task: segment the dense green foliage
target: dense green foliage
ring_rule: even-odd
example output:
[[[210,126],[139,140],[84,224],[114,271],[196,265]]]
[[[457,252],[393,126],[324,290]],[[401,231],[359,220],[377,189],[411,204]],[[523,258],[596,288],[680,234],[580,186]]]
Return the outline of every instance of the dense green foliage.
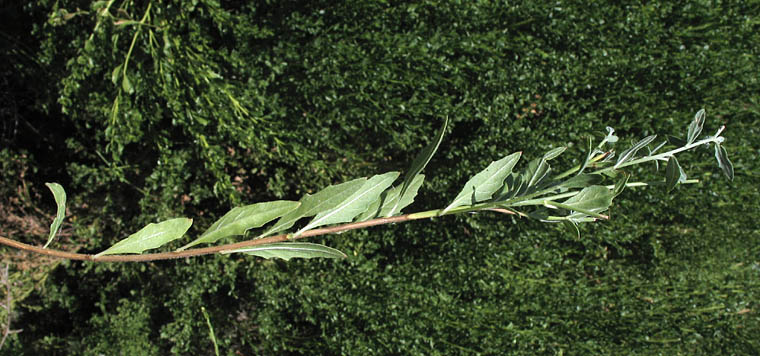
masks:
[[[684,135],[695,110],[705,107],[707,131],[726,123],[726,145],[737,171],[733,184],[727,184],[707,148],[678,158],[683,168],[701,183],[677,187],[671,195],[659,188],[629,189],[614,201],[610,221],[583,225],[580,240],[559,226],[485,213],[373,228],[327,237],[323,242],[350,255],[346,260],[269,261],[238,254],[142,264],[61,263],[35,292],[16,304],[12,327],[24,331],[10,336],[0,353],[12,355],[115,354],[212,354],[213,347],[201,306],[207,309],[223,354],[422,354],[757,354],[760,349],[760,248],[757,140],[759,122],[760,2],[727,2],[523,3],[468,2],[280,1],[221,3],[214,1],[129,1],[97,2],[37,0],[26,4],[4,5],[0,43],[5,59],[0,65],[2,209],[18,209],[32,201],[53,216],[54,201],[41,199],[47,181],[60,181],[67,189],[70,210],[61,236],[52,244],[95,254],[147,224],[180,216],[193,217],[196,237],[232,207],[279,199],[295,200],[328,185],[385,171],[403,171],[418,151],[431,141],[444,116],[451,118],[447,136],[425,170],[426,180],[409,212],[447,206],[469,178],[495,160],[518,150],[531,160],[554,147],[570,146],[552,165],[569,167],[584,159],[584,136],[612,125],[624,139],[657,134]],[[665,166],[658,171],[635,167],[636,180],[665,181]],[[17,233],[13,238],[44,245],[48,234]],[[9,262],[15,252],[5,248],[2,259]],[[191,240],[172,242],[176,249]]]

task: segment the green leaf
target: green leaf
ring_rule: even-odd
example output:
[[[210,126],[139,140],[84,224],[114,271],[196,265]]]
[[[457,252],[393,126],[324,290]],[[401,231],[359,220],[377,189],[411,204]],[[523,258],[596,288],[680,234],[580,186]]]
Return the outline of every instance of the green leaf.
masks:
[[[579,176],[585,169],[591,161],[593,159],[593,155],[597,153],[597,150],[593,148],[593,144],[592,137],[591,136],[587,137],[587,154],[583,164],[581,166],[578,172]],[[608,129],[612,129],[609,126]]]
[[[497,201],[501,201],[513,198],[523,189],[524,182],[522,180],[522,175],[514,172],[506,177],[504,184],[497,194],[495,194],[496,198],[494,199]]]
[[[112,75],[111,78],[114,85],[118,85],[118,81],[120,77],[121,74],[122,64],[120,64],[112,71]]]
[[[652,142],[658,135],[652,135],[646,137],[635,144],[630,148],[626,150],[621,154],[616,163],[614,167],[616,168],[627,161],[633,158],[638,151]]]
[[[43,248],[47,248],[59,231],[61,227],[63,220],[65,216],[66,194],[64,188],[60,184],[56,183],[44,183],[50,189],[54,196],[57,206],[57,211],[56,216],[53,222],[51,223],[49,236],[47,241]]]
[[[719,166],[723,171],[730,181],[732,181],[734,177],[734,169],[732,164],[728,157],[727,153],[724,147],[716,143],[715,146],[715,156]]]
[[[687,144],[690,144],[694,142],[702,131],[705,118],[705,110],[701,108],[696,114],[694,118],[690,124],[688,128],[687,137]]]
[[[437,150],[441,143],[448,123],[448,117],[445,117],[443,125],[441,126],[435,139],[419,153],[413,161],[411,166],[404,179],[400,193],[401,199],[396,202],[398,203],[406,199],[407,190],[417,175],[423,170]],[[400,209],[398,205],[394,205],[388,216],[395,215]]]
[[[565,220],[564,219],[563,224],[567,229],[569,232],[576,236],[579,240],[581,236],[579,228],[577,222],[572,220]]]
[[[458,195],[440,214],[444,214],[454,208],[465,205],[470,205],[490,199],[503,185],[506,177],[512,173],[512,170],[520,158],[522,152],[516,152],[497,161],[492,162],[487,168],[474,176],[465,184],[463,189]]]
[[[557,157],[563,153],[567,148],[568,147],[559,147],[554,149],[553,149],[544,154],[543,159],[548,161]]]
[[[104,255],[132,253],[141,253],[146,250],[157,248],[169,242],[182,237],[192,224],[192,219],[186,218],[174,218],[176,219],[167,220],[160,223],[153,223],[149,224],[137,232],[118,242],[106,250],[94,256],[97,257]]]
[[[324,210],[318,213],[311,222],[293,235],[297,236],[308,230],[321,226],[352,221],[357,216],[367,210],[370,204],[379,198],[379,197],[399,176],[399,172],[389,172],[384,174],[374,176],[367,180],[362,187],[336,206],[328,210]]]
[[[299,207],[301,203],[293,201],[273,201],[254,204],[241,207],[237,207],[231,210],[213,224],[197,239],[177,250],[180,251],[201,243],[213,243],[224,237],[238,235],[242,235],[249,229],[260,227],[267,223],[292,211]]]
[[[127,93],[132,94],[134,90],[132,85],[127,75],[124,75],[122,79],[122,89]]]
[[[316,215],[318,213],[332,209],[337,206],[361,188],[367,180],[366,178],[359,178],[350,181],[335,185],[330,186],[318,192],[313,195],[307,194],[299,201],[301,204],[297,209],[283,216],[266,232],[259,237],[263,237],[289,228],[302,218]]]
[[[571,189],[576,188],[584,188],[596,184],[600,183],[603,179],[600,175],[596,174],[579,174],[565,181],[558,184],[557,188]]]
[[[595,185],[583,189],[577,194],[564,201],[562,204],[568,207],[572,210],[580,211],[582,210],[596,212],[602,211],[608,209],[611,204],[614,197],[614,193],[604,186]]]
[[[395,206],[400,194],[402,186],[397,186],[382,193],[379,198],[374,201],[365,212],[359,215],[354,221],[364,221],[378,217],[388,217],[391,211]],[[424,175],[418,174],[409,186],[403,199],[398,204],[397,209],[397,213],[400,213],[402,209],[409,205],[413,202],[416,195],[424,180]]]
[[[523,180],[525,183],[525,187],[529,188],[539,184],[548,174],[551,168],[547,161],[543,157],[530,162],[527,170]]]
[[[630,174],[623,173],[621,178],[617,181],[613,189],[612,193],[615,197],[621,194],[625,189],[628,181],[630,177]]]
[[[293,258],[315,258],[319,257],[326,258],[346,258],[347,256],[339,250],[318,244],[299,242],[281,242],[243,248],[235,250],[225,251],[221,252],[226,254],[231,253],[244,253],[268,259],[273,258],[280,258],[287,261]]]
[[[686,181],[687,177],[682,168],[678,162],[675,156],[669,156],[668,163],[666,169],[666,190],[669,192],[673,190],[677,184]]]
[[[570,206],[565,204],[547,200],[544,202],[544,206],[556,209],[557,208],[561,208],[571,210],[575,212],[569,216],[564,218],[567,220],[577,221],[576,218],[581,218],[587,215],[602,219],[608,219],[608,217],[604,215],[600,214],[596,211],[579,207]]]

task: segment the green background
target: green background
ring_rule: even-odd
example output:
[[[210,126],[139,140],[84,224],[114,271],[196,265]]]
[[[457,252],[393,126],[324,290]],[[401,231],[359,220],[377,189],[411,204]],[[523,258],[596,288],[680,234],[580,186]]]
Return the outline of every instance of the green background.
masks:
[[[613,126],[625,142],[656,133],[683,136],[696,110],[707,109],[705,135],[725,125],[726,146],[737,173],[729,183],[715,164],[712,149],[700,149],[678,157],[689,177],[701,180],[666,194],[661,188],[629,189],[613,202],[610,221],[582,225],[580,240],[557,225],[484,213],[377,227],[316,239],[349,254],[348,259],[273,261],[241,256],[217,256],[136,264],[101,264],[51,260],[2,248],[14,280],[12,328],[24,330],[9,337],[0,353],[10,355],[214,354],[201,306],[207,309],[223,355],[325,354],[362,355],[588,354],[753,355],[760,352],[760,249],[758,168],[760,1],[590,2],[390,1],[113,1],[106,15],[102,1],[37,1],[2,4],[0,35],[0,153],[4,236],[42,246],[55,205],[43,182],[59,182],[68,190],[69,208],[63,235],[51,247],[96,254],[148,223],[181,216],[194,218],[193,237],[234,206],[278,199],[299,199],[303,194],[358,177],[404,169],[448,115],[450,126],[439,151],[425,170],[426,180],[410,212],[446,207],[467,179],[497,159],[517,150],[530,160],[557,146],[570,147],[553,165],[568,168],[583,159],[585,137]],[[649,166],[631,169],[636,181],[664,181],[664,173]],[[36,230],[11,218],[38,222]]]

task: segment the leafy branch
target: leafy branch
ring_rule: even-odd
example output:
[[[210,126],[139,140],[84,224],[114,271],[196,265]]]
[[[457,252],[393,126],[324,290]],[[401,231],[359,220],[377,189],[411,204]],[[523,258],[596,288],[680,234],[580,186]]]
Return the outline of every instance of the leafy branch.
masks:
[[[51,228],[50,238],[43,249],[0,236],[0,243],[23,250],[69,259],[103,262],[133,262],[190,257],[218,253],[224,254],[241,253],[267,258],[345,258],[346,254],[324,245],[294,240],[387,224],[472,212],[495,212],[530,218],[549,223],[563,223],[580,237],[579,223],[610,219],[605,213],[614,199],[627,187],[663,185],[668,192],[678,185],[698,182],[688,179],[676,157],[680,153],[713,144],[718,165],[729,179],[733,181],[733,167],[722,144],[726,140],[720,135],[726,127],[722,127],[713,135],[700,138],[706,112],[699,110],[689,125],[685,139],[670,137],[653,148],[648,147],[657,139],[656,135],[647,136],[617,154],[614,146],[619,140],[612,128],[607,127],[607,134],[596,147],[589,138],[586,157],[583,163],[552,177],[552,168],[549,162],[563,153],[566,147],[556,148],[533,160],[520,172],[513,171],[523,152],[515,152],[491,163],[488,167],[468,180],[458,195],[445,208],[400,215],[400,211],[412,203],[424,179],[421,173],[440,145],[448,123],[446,118],[435,138],[414,160],[402,183],[392,188],[393,182],[400,176],[400,172],[389,172],[367,178],[360,178],[330,186],[314,194],[307,194],[298,201],[272,201],[234,208],[213,224],[199,237],[173,252],[139,254],[146,250],[157,248],[182,237],[193,223],[191,218],[178,218],[147,226],[96,255],[72,253],[45,248],[53,239],[63,219],[65,208],[65,193],[59,184],[48,184],[58,204],[58,215]],[[630,174],[623,169],[653,161],[658,169],[661,162],[666,162],[665,182],[629,182]],[[277,219],[254,239],[204,248],[190,248],[196,245],[214,243],[229,236],[245,236],[249,230],[264,226]],[[283,233],[308,216],[313,218],[294,232]],[[602,185],[608,178],[613,184]]]

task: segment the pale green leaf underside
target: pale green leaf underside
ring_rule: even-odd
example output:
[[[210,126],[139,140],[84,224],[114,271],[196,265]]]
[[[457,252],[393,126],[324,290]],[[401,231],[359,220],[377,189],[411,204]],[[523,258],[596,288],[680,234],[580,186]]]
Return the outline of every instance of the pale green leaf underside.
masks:
[[[43,248],[47,248],[59,231],[61,227],[63,220],[65,216],[66,194],[64,188],[60,184],[56,183],[46,183],[45,185],[50,189],[54,196],[57,206],[57,211],[56,216],[53,222],[51,223],[49,236],[47,241]]]
[[[441,126],[435,139],[419,153],[413,161],[411,166],[405,177],[402,185],[400,194],[402,198],[398,203],[406,199],[406,193],[415,178],[425,167],[429,162],[437,150],[441,143],[448,123],[448,117],[445,116],[443,125]],[[389,216],[395,215],[400,209],[399,205],[394,205],[390,211]]]
[[[359,178],[350,181],[335,185],[330,186],[312,195],[307,194],[299,201],[301,204],[298,208],[283,216],[266,232],[259,237],[267,236],[287,229],[293,226],[301,218],[313,216],[321,212],[333,209],[361,188],[367,180],[367,178]]]
[[[339,250],[318,244],[299,242],[282,242],[244,248],[222,252],[226,254],[233,253],[243,253],[268,259],[275,258],[280,258],[287,261],[293,258],[346,258],[347,256]]]
[[[264,202],[235,208],[231,210],[213,224],[197,239],[179,249],[180,251],[201,243],[212,243],[217,241],[222,238],[237,235],[243,235],[247,230],[259,227],[298,208],[301,203],[293,201],[273,201],[271,202]]]
[[[328,210],[318,213],[313,220],[295,234],[297,236],[308,230],[321,226],[352,221],[358,215],[368,210],[368,208],[399,176],[399,172],[389,172],[384,174],[374,176],[367,180],[361,188],[336,206]]]
[[[487,168],[474,176],[467,182],[462,190],[454,200],[441,213],[443,214],[459,206],[470,205],[490,199],[496,191],[497,191],[503,186],[505,178],[509,175],[521,156],[521,152],[517,152],[491,163]]]
[[[396,205],[402,186],[397,186],[384,192],[370,205],[366,211],[358,216],[355,220],[356,222],[364,221],[378,217],[389,217],[392,208],[396,207],[398,213],[413,202],[416,195],[424,180],[424,175],[418,174],[409,186],[403,199]]]
[[[169,242],[182,237],[192,224],[192,219],[186,218],[177,218],[157,223],[153,223],[149,224],[137,232],[118,242],[106,250],[94,256],[96,257],[104,255],[134,253],[141,253],[146,250],[157,248]]]

